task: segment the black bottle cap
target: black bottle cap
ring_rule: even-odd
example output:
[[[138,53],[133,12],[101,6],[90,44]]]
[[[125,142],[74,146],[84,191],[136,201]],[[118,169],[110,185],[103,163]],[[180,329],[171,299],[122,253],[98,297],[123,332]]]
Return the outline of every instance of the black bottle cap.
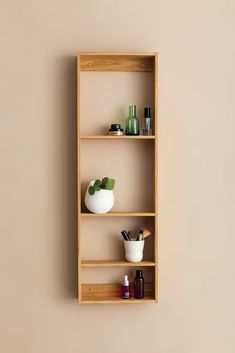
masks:
[[[111,124],[111,128],[110,131],[116,131],[121,130],[121,125],[119,124]]]
[[[145,107],[144,110],[144,117],[146,118],[150,118],[151,116],[151,108],[149,107]]]
[[[141,270],[136,270],[136,278],[142,278],[143,276],[143,271]]]

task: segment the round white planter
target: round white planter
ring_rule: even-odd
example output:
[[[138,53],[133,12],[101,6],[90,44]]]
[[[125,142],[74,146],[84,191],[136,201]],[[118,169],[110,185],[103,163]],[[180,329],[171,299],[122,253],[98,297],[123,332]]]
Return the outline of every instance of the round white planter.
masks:
[[[88,191],[89,187],[89,186],[93,185],[95,181],[94,180],[90,182],[85,195],[85,204],[88,210],[92,212],[92,213],[96,213],[100,214],[101,213],[105,213],[109,212],[112,208],[114,204],[114,195],[112,190],[105,190],[101,189],[100,191],[96,191],[94,195],[90,195]]]

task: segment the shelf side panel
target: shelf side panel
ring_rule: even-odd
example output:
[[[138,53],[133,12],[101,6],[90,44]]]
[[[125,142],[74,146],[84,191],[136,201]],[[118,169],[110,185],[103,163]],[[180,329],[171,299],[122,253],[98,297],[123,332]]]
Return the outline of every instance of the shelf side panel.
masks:
[[[158,133],[158,56],[156,53],[154,60],[154,115],[154,123],[155,133]],[[158,212],[158,141],[157,138],[154,142],[155,146],[154,147],[154,199],[154,205],[155,213]],[[154,249],[154,258],[156,265],[158,261],[158,217],[155,216],[155,226]],[[155,281],[154,279],[155,284],[154,288],[155,298],[155,302],[158,302],[158,266],[155,266]]]
[[[78,202],[77,209],[78,213],[77,234],[77,242],[78,250],[77,248],[78,254],[78,266],[77,273],[78,277],[77,280],[78,300],[80,304],[81,302],[82,291],[81,282],[81,265],[80,244],[80,235],[81,213],[81,185],[80,174],[81,176],[80,167],[80,57],[78,54],[77,61],[77,196]]]

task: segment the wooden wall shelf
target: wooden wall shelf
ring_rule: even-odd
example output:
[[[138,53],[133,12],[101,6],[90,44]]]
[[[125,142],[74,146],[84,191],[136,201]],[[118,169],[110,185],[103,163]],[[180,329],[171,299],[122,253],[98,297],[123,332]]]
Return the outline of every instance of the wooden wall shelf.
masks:
[[[158,299],[158,253],[157,249],[158,239],[157,212],[157,71],[157,53],[149,52],[99,53],[86,53],[78,53],[77,60],[77,118],[78,158],[78,299],[80,304],[127,304],[156,303]],[[105,134],[112,123],[119,122],[111,116],[114,110],[116,114],[121,104],[128,108],[127,104],[135,104],[143,111],[143,106],[152,106],[152,121],[153,136],[110,136]],[[114,193],[117,198],[112,212],[104,214],[94,214],[86,211],[83,200],[86,186],[92,178],[107,176],[113,177],[116,181]],[[120,257],[121,252],[115,254],[117,243],[121,246],[122,238],[117,238],[123,225],[137,230],[139,226],[146,225],[151,227],[153,235],[146,245],[146,256],[141,263],[130,263],[124,260],[124,251]],[[120,299],[120,287],[124,270],[133,277],[133,271],[142,267],[147,274],[144,299],[134,299],[126,300]],[[109,260],[93,259],[106,256]],[[106,240],[103,244],[101,239]]]

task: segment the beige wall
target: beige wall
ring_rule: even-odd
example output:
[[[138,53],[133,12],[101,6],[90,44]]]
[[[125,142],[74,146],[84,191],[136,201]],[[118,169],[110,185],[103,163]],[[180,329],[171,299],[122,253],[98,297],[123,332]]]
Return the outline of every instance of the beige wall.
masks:
[[[0,118],[1,216],[0,227],[0,352],[5,353],[116,353],[120,352],[153,353],[234,353],[235,296],[234,269],[235,225],[234,221],[235,195],[234,178],[235,137],[234,102],[235,62],[234,58],[235,4],[233,0],[167,0],[163,1],[115,0],[37,0],[2,0],[0,4]],[[78,306],[75,296],[76,290],[76,141],[75,136],[76,102],[75,54],[79,51],[158,50],[160,58],[159,83],[159,170],[159,305],[135,305]]]

